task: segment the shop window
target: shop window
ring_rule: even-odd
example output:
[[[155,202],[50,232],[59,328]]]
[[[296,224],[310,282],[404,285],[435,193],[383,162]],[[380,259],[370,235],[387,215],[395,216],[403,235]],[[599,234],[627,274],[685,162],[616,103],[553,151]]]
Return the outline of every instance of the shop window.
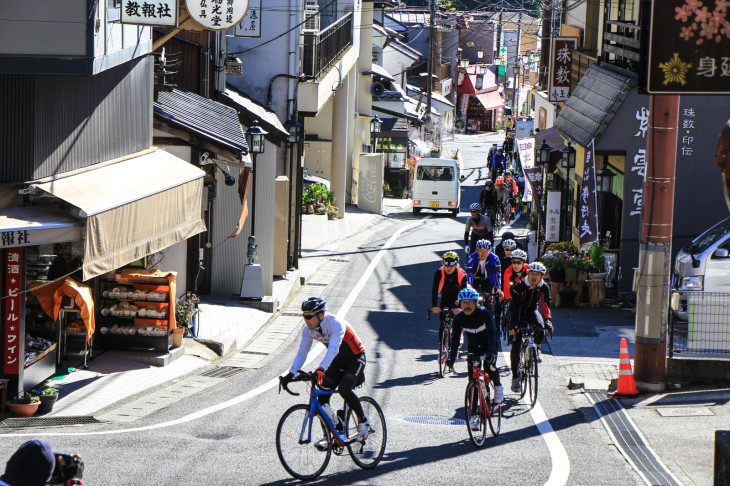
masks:
[[[52,281],[68,275],[81,283],[82,276],[81,267],[83,263],[83,241],[60,243],[26,247],[26,283]]]
[[[546,109],[541,107],[538,111],[538,127],[541,131],[546,129],[546,121],[547,113]]]

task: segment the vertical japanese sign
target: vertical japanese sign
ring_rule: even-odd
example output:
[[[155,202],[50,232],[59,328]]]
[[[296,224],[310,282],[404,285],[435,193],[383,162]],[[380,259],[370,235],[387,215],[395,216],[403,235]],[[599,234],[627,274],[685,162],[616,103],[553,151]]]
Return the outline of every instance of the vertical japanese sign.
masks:
[[[463,121],[466,121],[469,101],[470,95],[466,94],[462,94],[461,97],[460,111],[460,115],[459,119]]]
[[[549,98],[549,102],[567,101],[570,90],[570,86],[572,63],[572,50],[577,47],[577,38],[573,37],[553,37],[551,40],[550,63],[550,72],[549,79],[550,83]]]
[[[648,79],[648,92],[658,94],[730,94],[730,18],[728,12],[729,3],[725,0],[710,1],[688,0],[654,0],[652,4],[650,35]]]
[[[177,26],[178,14],[177,0],[157,0],[153,2],[126,0],[122,2],[120,16],[121,23],[126,24],[166,26]]]
[[[516,139],[516,141],[521,165],[526,174],[527,169],[535,167],[534,156],[535,140],[532,138]],[[525,184],[523,196],[523,201],[528,202],[532,201],[532,191],[531,184]]]
[[[249,4],[249,0],[186,0],[186,6],[192,18],[199,24],[205,28],[214,31],[231,29],[242,20],[248,9]]]
[[[681,117],[681,129],[679,135],[679,156],[689,162],[693,156],[694,150],[693,144],[694,140],[694,130],[697,122],[695,109],[691,107],[682,108]]]
[[[594,140],[587,148],[584,168],[584,172],[581,193],[578,199],[579,206],[578,225],[580,244],[597,241],[598,237],[597,203],[596,199],[595,182],[595,155]]]
[[[547,208],[545,242],[556,242],[560,241],[560,215],[561,191],[547,191]]]
[[[242,19],[236,26],[234,32],[234,37],[249,37],[256,38],[261,37],[261,0],[249,0],[248,10]]]
[[[627,199],[627,202],[630,206],[629,216],[634,217],[636,216],[641,217],[643,202],[643,182],[645,178],[646,160],[646,149],[644,144],[644,148],[638,148],[633,157],[633,162],[629,162],[630,171],[641,177],[641,184],[636,188],[631,188],[631,193]],[[649,119],[649,111],[646,107],[642,107],[636,111],[635,117],[638,122],[638,129],[633,137],[640,137],[644,140],[646,140]]]
[[[15,247],[6,249],[5,274],[5,316],[4,370],[5,374],[15,375],[19,374],[20,365],[24,355],[24,351],[21,347],[21,296],[20,292],[22,283],[21,274],[22,267],[21,256],[21,248]]]

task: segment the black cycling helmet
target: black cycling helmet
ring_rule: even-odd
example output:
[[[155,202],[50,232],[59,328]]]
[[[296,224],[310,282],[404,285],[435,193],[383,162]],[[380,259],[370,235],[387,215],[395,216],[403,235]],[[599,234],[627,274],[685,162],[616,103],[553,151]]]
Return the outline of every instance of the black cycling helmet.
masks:
[[[324,299],[317,297],[311,297],[306,300],[302,302],[301,309],[303,312],[318,313],[326,311],[326,303]]]
[[[485,186],[493,186],[494,184],[492,180],[491,179],[487,179],[485,182]]]
[[[515,237],[514,233],[510,231],[506,231],[501,235],[502,239],[503,242],[509,239],[514,239]]]

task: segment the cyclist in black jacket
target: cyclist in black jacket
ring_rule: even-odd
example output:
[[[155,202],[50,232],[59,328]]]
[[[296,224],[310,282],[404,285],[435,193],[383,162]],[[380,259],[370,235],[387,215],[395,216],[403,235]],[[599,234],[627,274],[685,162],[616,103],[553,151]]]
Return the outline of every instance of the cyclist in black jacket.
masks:
[[[441,309],[452,309],[456,311],[458,292],[467,286],[467,274],[458,264],[459,258],[456,252],[450,251],[443,254],[443,265],[435,272],[433,280],[431,300],[433,313],[438,313],[440,317],[439,340],[443,330],[443,323],[445,315]],[[438,295],[441,295],[440,307],[438,300]]]

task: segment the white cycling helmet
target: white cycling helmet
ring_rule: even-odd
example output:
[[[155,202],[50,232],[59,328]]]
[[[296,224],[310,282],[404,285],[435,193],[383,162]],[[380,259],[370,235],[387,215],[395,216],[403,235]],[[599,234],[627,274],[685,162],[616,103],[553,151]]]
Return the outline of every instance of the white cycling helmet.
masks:
[[[472,203],[470,206],[470,211],[473,212],[480,212],[482,209],[481,205],[478,203]]]
[[[512,250],[518,247],[514,239],[507,239],[502,242],[503,249],[508,250]]]
[[[490,241],[485,239],[481,239],[476,242],[476,250],[482,250],[486,249],[487,250],[491,249],[491,245]]]
[[[513,259],[520,259],[524,261],[527,261],[527,253],[522,250],[517,249],[517,250],[512,251],[511,255],[509,256]]]
[[[547,271],[546,267],[541,263],[539,262],[534,262],[528,265],[528,270],[529,272],[536,271],[534,272],[539,272],[544,275]]]

